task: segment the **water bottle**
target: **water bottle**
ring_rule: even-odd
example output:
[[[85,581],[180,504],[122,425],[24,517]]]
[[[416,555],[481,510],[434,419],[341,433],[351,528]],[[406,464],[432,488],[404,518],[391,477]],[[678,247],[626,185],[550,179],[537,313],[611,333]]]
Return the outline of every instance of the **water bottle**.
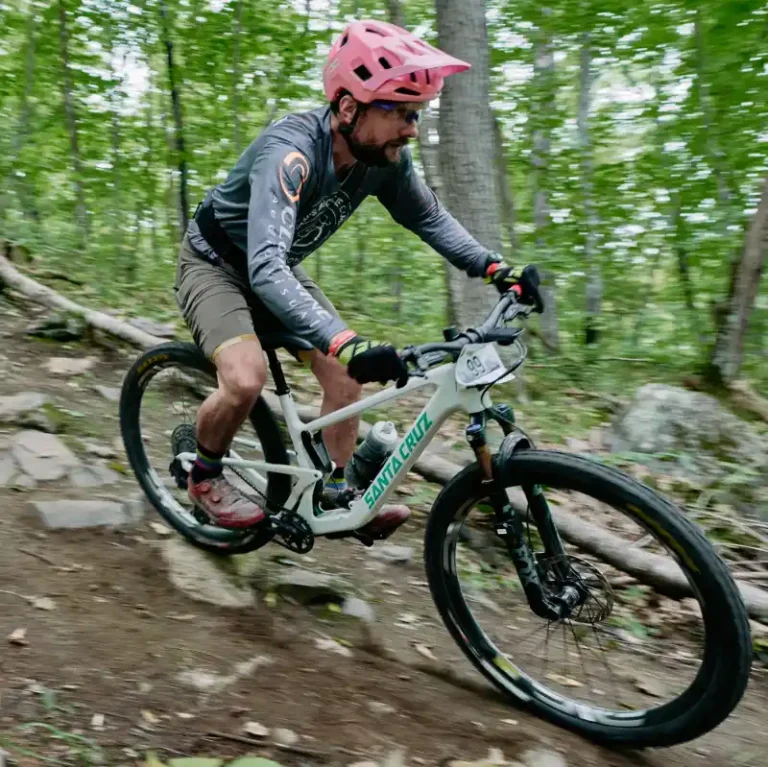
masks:
[[[396,446],[398,441],[397,433],[393,423],[381,421],[375,424],[365,439],[356,450],[345,468],[345,479],[350,487],[360,490],[367,488]]]

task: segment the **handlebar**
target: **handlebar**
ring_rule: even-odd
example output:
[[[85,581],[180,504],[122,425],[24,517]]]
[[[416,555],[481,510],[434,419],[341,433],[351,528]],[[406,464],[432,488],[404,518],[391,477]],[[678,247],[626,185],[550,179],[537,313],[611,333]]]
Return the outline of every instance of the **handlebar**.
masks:
[[[453,340],[407,347],[400,353],[406,363],[412,363],[421,368],[431,366],[443,361],[447,355],[457,358],[463,348],[469,344],[495,342],[502,346],[508,346],[515,342],[523,332],[523,328],[512,328],[500,327],[503,323],[512,321],[521,315],[526,319],[535,308],[519,303],[515,292],[511,289],[502,296],[481,325],[476,328],[469,328],[462,332]]]

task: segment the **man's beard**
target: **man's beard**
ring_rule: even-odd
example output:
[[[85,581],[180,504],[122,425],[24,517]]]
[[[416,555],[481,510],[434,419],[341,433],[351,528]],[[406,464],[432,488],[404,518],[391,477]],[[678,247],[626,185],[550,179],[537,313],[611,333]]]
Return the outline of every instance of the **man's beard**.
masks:
[[[390,143],[383,146],[362,143],[352,135],[343,135],[351,152],[355,159],[365,165],[375,167],[387,167],[397,161],[390,160],[386,153],[387,147],[404,146],[407,142]]]

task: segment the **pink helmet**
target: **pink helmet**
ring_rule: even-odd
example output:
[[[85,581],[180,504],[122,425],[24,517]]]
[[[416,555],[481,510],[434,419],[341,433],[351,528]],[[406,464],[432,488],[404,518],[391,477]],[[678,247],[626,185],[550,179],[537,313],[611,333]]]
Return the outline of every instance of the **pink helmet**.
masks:
[[[369,103],[375,99],[408,102],[428,101],[439,94],[446,76],[469,69],[471,65],[447,54],[419,39],[406,30],[386,22],[361,20],[349,24],[333,45],[323,72],[324,88],[327,99],[333,103],[341,90],[347,90],[358,102]]]

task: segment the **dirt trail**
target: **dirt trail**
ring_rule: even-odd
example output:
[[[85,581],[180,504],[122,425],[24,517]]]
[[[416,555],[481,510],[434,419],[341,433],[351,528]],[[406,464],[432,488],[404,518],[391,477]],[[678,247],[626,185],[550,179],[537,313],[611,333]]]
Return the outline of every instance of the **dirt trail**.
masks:
[[[253,606],[224,608],[197,601],[171,583],[163,551],[177,542],[158,533],[156,514],[143,509],[133,477],[121,474],[116,406],[93,386],[117,387],[128,362],[121,352],[36,341],[23,335],[27,320],[15,305],[0,299],[0,396],[37,391],[50,398],[42,410],[81,465],[98,465],[98,478],[74,483],[72,476],[34,483],[3,478],[3,458],[24,426],[0,426],[0,529],[2,533],[0,578],[0,741],[21,765],[76,763],[95,754],[107,765],[132,765],[150,749],[165,757],[199,754],[230,758],[247,753],[270,756],[284,765],[349,765],[366,759],[381,762],[398,749],[404,753],[404,764],[439,765],[455,759],[478,760],[496,747],[511,761],[536,748],[561,755],[569,767],[643,765],[768,765],[764,726],[768,687],[765,673],[756,668],[747,698],[727,723],[695,743],[662,751],[620,753],[603,749],[510,707],[496,696],[452,645],[430,600],[420,563],[424,518],[421,507],[394,543],[414,549],[405,563],[388,563],[351,542],[320,541],[301,566],[344,578],[376,613],[373,625],[329,611],[326,605],[311,607],[272,597],[272,585],[301,559],[270,546],[248,562],[260,575]],[[126,524],[77,530],[46,529],[35,501],[111,499]],[[290,729],[299,736],[294,751],[248,745],[225,736],[241,737],[247,721]],[[469,690],[413,667],[424,660],[416,645],[427,645],[440,662],[474,683]],[[85,375],[53,377],[42,367],[51,356],[81,359],[90,353],[99,359]],[[397,651],[403,662],[392,662],[364,648],[370,638]]]

